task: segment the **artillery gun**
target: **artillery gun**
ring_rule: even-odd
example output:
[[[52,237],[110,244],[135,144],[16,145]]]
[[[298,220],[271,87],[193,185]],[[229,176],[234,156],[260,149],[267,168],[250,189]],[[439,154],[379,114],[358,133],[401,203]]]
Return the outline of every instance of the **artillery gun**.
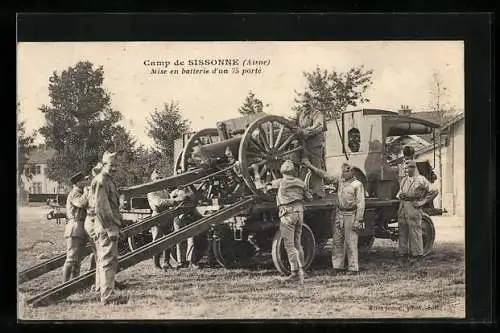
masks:
[[[260,113],[217,123],[217,128],[207,128],[179,140],[174,144],[177,150],[174,175],[156,181],[121,189],[121,204],[133,223],[122,230],[122,236],[127,237],[132,251],[119,257],[119,269],[123,270],[164,250],[189,237],[205,234],[212,254],[223,267],[244,266],[258,254],[270,255],[277,270],[284,274],[289,273],[289,265],[280,231],[274,194],[265,190],[262,184],[281,177],[279,170],[282,162],[287,159],[294,161],[298,167],[300,176],[308,185],[312,175],[300,162],[300,155],[304,148],[303,140],[297,135],[295,122],[283,117]],[[397,221],[397,210],[398,202],[395,198],[398,186],[396,172],[385,157],[386,138],[390,135],[429,133],[438,128],[437,124],[383,110],[362,109],[342,114],[340,118],[328,121],[325,136],[325,151],[327,171],[336,172],[342,161],[347,158],[355,168],[355,176],[364,183],[366,190],[365,228],[359,235],[361,249],[369,249],[376,237],[397,240],[397,227],[390,226]],[[317,253],[321,252],[331,237],[331,219],[338,202],[335,193],[330,193],[327,197],[306,204],[302,237],[306,267],[310,266]],[[177,188],[184,189],[190,193],[189,199],[182,204],[152,217],[147,213],[136,214],[133,210],[149,208],[144,197],[147,193],[164,189],[172,190]],[[28,300],[29,304],[38,305],[61,298],[92,283],[92,271]],[[151,243],[145,236],[141,242],[137,239],[140,235],[144,236],[152,226],[173,223],[173,218],[182,214],[190,214],[196,221]],[[424,251],[429,254],[433,245],[435,233],[432,221],[428,215],[423,216]]]

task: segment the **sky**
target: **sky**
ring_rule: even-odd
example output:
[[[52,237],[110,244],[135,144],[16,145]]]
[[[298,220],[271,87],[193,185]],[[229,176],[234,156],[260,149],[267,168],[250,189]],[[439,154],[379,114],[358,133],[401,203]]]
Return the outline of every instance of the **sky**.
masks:
[[[269,107],[263,109],[269,114],[291,115],[296,91],[303,91],[307,83],[302,73],[312,71],[317,67],[330,70],[346,71],[353,66],[361,66],[373,70],[373,84],[365,94],[370,101],[358,107],[384,109],[396,111],[404,104],[416,111],[426,110],[430,102],[430,90],[433,72],[438,72],[447,90],[446,103],[459,109],[464,109],[464,50],[462,41],[419,41],[317,42],[84,42],[19,43],[17,51],[17,94],[21,107],[20,119],[26,121],[27,130],[31,132],[44,124],[44,118],[38,107],[49,103],[48,88],[49,78],[55,70],[59,73],[80,61],[90,61],[96,66],[104,66],[104,88],[110,93],[112,107],[120,111],[124,118],[121,122],[141,144],[152,146],[154,141],[146,135],[146,120],[153,111],[172,101],[178,102],[183,116],[190,120],[193,131],[215,126],[217,121],[239,117],[238,110],[250,90]],[[229,74],[212,74],[211,70],[222,67],[215,65],[188,66],[188,60],[215,60],[220,59],[236,59],[239,65],[224,66],[229,70]],[[169,74],[170,69],[207,69],[210,74]],[[168,66],[150,66],[150,62],[169,62]],[[242,70],[260,69],[260,73],[242,74]],[[152,74],[152,69],[164,69],[168,74]],[[264,65],[247,65],[249,60],[262,61]],[[184,65],[173,66],[176,60],[184,61]],[[238,74],[232,74],[232,68],[238,68]],[[43,140],[38,136],[37,143]]]

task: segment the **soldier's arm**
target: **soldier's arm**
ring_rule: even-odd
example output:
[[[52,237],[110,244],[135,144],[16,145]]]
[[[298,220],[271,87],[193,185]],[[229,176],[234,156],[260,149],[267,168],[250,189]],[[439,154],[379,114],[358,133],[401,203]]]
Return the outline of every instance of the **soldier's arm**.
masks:
[[[337,184],[340,178],[340,176],[335,174],[330,174],[324,170],[318,168],[313,165],[307,160],[303,160],[303,164],[313,172],[313,173],[322,178],[326,181],[330,183]]]
[[[320,112],[318,112],[314,118],[311,126],[304,127],[302,128],[302,132],[307,136],[311,136],[319,134],[323,132],[324,126],[324,115]]]
[[[96,201],[95,206],[95,211],[97,216],[103,225],[104,228],[109,228],[113,222],[118,225],[121,223],[119,221],[115,221],[115,217],[111,209],[109,202],[109,190],[104,182],[100,181],[96,183],[96,190],[95,197]]]
[[[74,193],[71,198],[71,204],[79,208],[86,208],[88,204],[88,197],[85,191],[82,193]]]
[[[420,182],[419,186],[422,190],[423,194],[423,197],[421,201],[421,205],[423,205],[428,202],[432,200],[438,195],[438,191],[436,189],[432,189],[430,183],[424,176],[420,176]]]
[[[363,184],[360,182],[358,182],[358,187],[357,185],[355,189],[356,191],[356,204],[357,202],[356,219],[358,221],[363,220],[365,209],[365,193]]]
[[[162,197],[155,192],[150,192],[147,196],[150,207],[154,210],[163,210],[175,204],[175,202],[173,199],[165,198]]]

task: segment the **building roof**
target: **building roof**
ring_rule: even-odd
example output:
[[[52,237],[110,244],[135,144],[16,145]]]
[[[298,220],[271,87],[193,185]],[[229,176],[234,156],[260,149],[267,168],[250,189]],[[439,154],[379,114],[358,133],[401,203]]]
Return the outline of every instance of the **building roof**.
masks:
[[[464,114],[465,113],[461,112],[460,113],[456,115],[450,119],[445,122],[441,127],[441,131],[448,129],[448,128],[464,118]]]
[[[442,113],[441,113],[434,111],[423,111],[419,112],[412,112],[411,115],[413,117],[429,121],[441,125],[441,126],[455,116],[456,113],[451,111],[446,111]]]
[[[27,164],[46,164],[50,158],[51,158],[55,155],[56,151],[52,149],[37,149],[31,153],[28,158]]]

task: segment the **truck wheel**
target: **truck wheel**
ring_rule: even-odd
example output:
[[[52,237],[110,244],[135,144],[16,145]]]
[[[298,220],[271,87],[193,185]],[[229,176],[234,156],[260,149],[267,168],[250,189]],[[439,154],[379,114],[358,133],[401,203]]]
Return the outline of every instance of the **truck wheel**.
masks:
[[[375,240],[375,236],[359,236],[358,241],[358,251],[362,253],[368,252],[373,245]]]
[[[274,237],[272,244],[272,256],[274,265],[278,271],[282,274],[286,275],[291,273],[287,254],[284,246],[284,242],[279,228]],[[315,251],[316,243],[314,235],[312,231],[308,225],[303,224],[302,231],[301,243],[303,248],[304,253],[305,269],[309,267],[314,259],[315,255]]]
[[[434,225],[431,219],[427,214],[423,214],[422,219],[422,228],[423,250],[423,255],[426,256],[432,251],[435,239],[435,230]]]
[[[144,232],[146,233],[141,233],[134,235],[129,236],[127,240],[128,246],[131,252],[147,244],[152,242],[152,235],[148,232]]]
[[[240,240],[242,241],[235,240],[231,230],[225,229],[219,232],[217,236],[214,236],[212,243],[212,251],[217,262],[224,268],[237,268],[246,266],[248,264],[255,253],[253,246],[248,241]]]

